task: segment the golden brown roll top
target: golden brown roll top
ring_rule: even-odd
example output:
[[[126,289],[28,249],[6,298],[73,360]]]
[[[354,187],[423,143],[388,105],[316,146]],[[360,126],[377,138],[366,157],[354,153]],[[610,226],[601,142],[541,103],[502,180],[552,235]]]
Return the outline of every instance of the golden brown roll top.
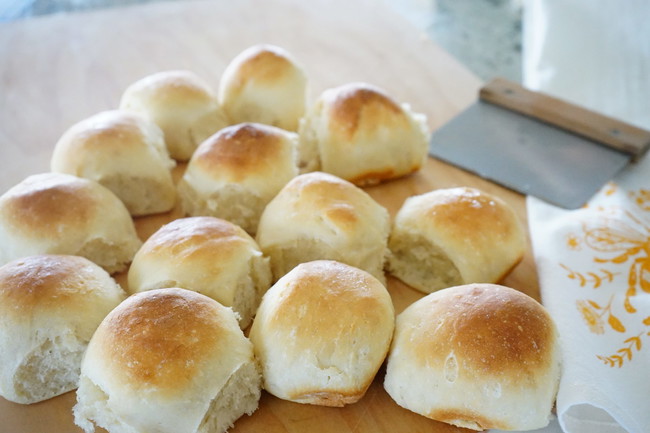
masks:
[[[291,131],[297,131],[300,118],[304,115],[307,95],[307,76],[301,64],[285,49],[273,45],[263,44],[249,47],[234,58],[226,68],[220,81],[219,94],[220,105],[233,123],[253,122],[276,126]]]
[[[193,72],[181,70],[157,72],[132,83],[123,93],[120,104],[120,109],[137,113],[142,115],[155,123],[163,130],[167,148],[172,158],[183,161],[188,160],[199,144],[208,137],[226,125],[227,121],[218,105],[216,96],[207,83]]]
[[[232,311],[206,296],[187,290],[170,288],[134,294],[112,311],[100,325],[90,343],[82,365],[80,384],[74,409],[75,422],[87,431],[93,431],[93,423],[114,432],[132,431],[197,432],[209,425],[219,426],[212,431],[222,432],[244,413],[252,413],[257,406],[259,395],[259,376],[254,363],[252,345],[243,334]],[[225,402],[232,398],[230,406]]]
[[[288,181],[298,174],[296,160],[298,135],[275,127],[254,123],[243,123],[222,129],[202,143],[193,156],[179,185],[179,192],[184,212],[190,215],[209,215],[225,219],[239,225],[249,233],[255,234],[262,211],[268,203]]]
[[[38,254],[67,254],[84,256],[112,273],[122,270],[126,267],[141,244],[137,236],[133,222],[124,204],[108,189],[93,181],[66,174],[46,173],[30,176],[0,196],[0,264],[17,258]]]
[[[117,110],[112,110],[99,113],[75,124],[66,131],[56,144],[51,161],[51,168],[53,172],[65,173],[93,180],[108,188],[120,198],[132,215],[144,215],[168,211],[174,206],[176,194],[170,170],[176,163],[169,157],[162,132],[157,125],[138,115]]]
[[[199,384],[194,382],[207,359],[213,359],[218,352],[218,341],[227,346],[233,342],[243,342],[233,325],[232,316],[227,310],[202,296],[171,289],[131,297],[129,301],[111,314],[98,330],[89,354],[95,365],[86,365],[84,372],[100,372],[109,387],[124,387],[134,392],[153,393],[163,398],[175,395],[181,390],[187,391],[190,398],[192,389]]]
[[[334,174],[357,185],[368,185],[403,176],[419,170],[426,157],[428,146],[428,129],[424,115],[413,113],[408,105],[397,103],[381,89],[365,83],[351,83],[324,91],[301,123],[300,163],[302,171],[311,171],[318,170]]]
[[[358,401],[363,396],[386,356],[394,328],[394,310],[389,294],[380,282],[365,271],[334,261],[314,261],[299,265],[281,279],[265,294],[252,327],[250,336],[262,366],[265,389],[278,397],[296,402],[330,406],[341,406]]]
[[[560,372],[560,352],[557,331],[549,314],[537,301],[516,290],[492,284],[471,284],[441,290],[425,297],[411,305],[397,317],[395,334],[388,361],[384,386],[393,399],[400,405],[412,411],[433,419],[476,430],[490,429],[527,430],[541,428],[548,424],[558,387]]]
[[[350,183],[330,174],[315,172],[297,176],[290,181],[266,207],[261,217],[256,239],[262,251],[270,257],[274,278],[278,279],[300,263],[321,259],[336,260],[365,270],[384,283],[383,265],[387,250],[387,240],[389,229],[389,218],[387,210],[377,203],[364,191]]]
[[[415,288],[427,293],[443,288],[468,283],[495,283],[504,277],[522,259],[526,246],[526,235],[522,224],[512,208],[500,198],[474,188],[461,187],[437,190],[408,198],[396,215],[389,240],[390,253],[388,263],[389,272]]]
[[[125,298],[125,293],[102,268],[82,257],[65,255],[36,255],[15,260],[0,267],[0,371],[0,395],[12,401],[20,403],[32,403],[50,398],[76,388],[83,354],[90,339],[102,319]]]
[[[271,272],[268,258],[264,257],[256,243],[243,229],[227,221],[212,217],[189,217],[175,220],[162,227],[149,238],[135,256],[128,275],[129,291],[136,292],[168,287],[178,287],[199,292],[233,309],[239,315],[242,328],[248,326],[264,292],[271,286]]]

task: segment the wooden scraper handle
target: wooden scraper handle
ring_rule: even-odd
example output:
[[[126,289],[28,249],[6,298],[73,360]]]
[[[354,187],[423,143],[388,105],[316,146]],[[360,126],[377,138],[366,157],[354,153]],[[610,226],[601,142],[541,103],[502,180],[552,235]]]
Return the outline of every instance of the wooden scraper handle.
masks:
[[[647,152],[650,147],[650,132],[610,117],[598,113],[545,94],[527,89],[517,83],[501,78],[495,78],[480,89],[479,98],[485,101],[537,119],[593,140],[620,151],[630,154],[634,162]]]

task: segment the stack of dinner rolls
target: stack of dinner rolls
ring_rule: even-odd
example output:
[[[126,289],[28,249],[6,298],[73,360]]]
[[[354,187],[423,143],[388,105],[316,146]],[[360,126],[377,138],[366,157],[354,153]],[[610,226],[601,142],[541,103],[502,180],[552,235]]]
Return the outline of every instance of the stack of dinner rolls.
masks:
[[[520,262],[526,249],[526,234],[517,215],[504,200],[478,189],[463,187],[436,190],[408,198],[393,218],[364,188],[418,172],[426,160],[429,133],[426,118],[370,83],[354,82],[327,89],[310,102],[306,67],[281,47],[264,44],[250,47],[232,59],[215,88],[191,71],[173,70],[146,75],[125,88],[118,108],[104,111],[72,125],[52,148],[51,172],[31,175],[0,196],[0,396],[27,405],[77,388],[74,420],[86,433],[101,427],[112,433],[140,431],[222,433],[241,417],[257,410],[262,390],[287,401],[324,406],[342,406],[360,401],[385,363],[384,388],[398,405],[429,418],[471,429],[534,429],[546,426],[558,387],[560,364],[557,330],[543,306],[523,293],[497,284]],[[425,296],[397,316],[387,286],[386,272]],[[166,223],[144,236],[137,221],[151,215]],[[119,272],[124,278],[124,289],[115,281]]]

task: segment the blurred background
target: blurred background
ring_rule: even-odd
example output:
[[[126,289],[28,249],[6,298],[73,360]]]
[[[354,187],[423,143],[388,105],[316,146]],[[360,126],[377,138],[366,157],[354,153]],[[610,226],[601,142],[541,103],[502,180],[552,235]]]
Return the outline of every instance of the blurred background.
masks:
[[[646,128],[650,125],[650,48],[650,27],[646,24],[650,13],[650,0],[377,0],[393,10],[397,19],[407,20],[426,38],[431,38],[483,81],[499,76],[521,83],[532,89],[539,90]],[[63,12],[84,11],[146,3],[183,0],[0,0],[0,23]]]
[[[397,13],[445,49],[484,81],[498,75],[517,81],[522,80],[522,18],[523,0],[382,0]],[[0,0],[0,22],[9,21],[56,13],[97,9],[172,0]]]

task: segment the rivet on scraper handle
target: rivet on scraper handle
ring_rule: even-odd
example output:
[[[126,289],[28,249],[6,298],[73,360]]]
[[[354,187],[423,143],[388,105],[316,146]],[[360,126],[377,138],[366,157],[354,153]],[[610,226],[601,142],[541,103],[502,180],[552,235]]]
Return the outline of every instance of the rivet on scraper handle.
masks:
[[[480,91],[479,95],[482,100],[537,119],[631,155],[632,161],[636,161],[646,153],[650,147],[650,132],[618,120],[569,103],[554,97],[527,89],[518,84],[502,78],[495,78],[484,86]]]

